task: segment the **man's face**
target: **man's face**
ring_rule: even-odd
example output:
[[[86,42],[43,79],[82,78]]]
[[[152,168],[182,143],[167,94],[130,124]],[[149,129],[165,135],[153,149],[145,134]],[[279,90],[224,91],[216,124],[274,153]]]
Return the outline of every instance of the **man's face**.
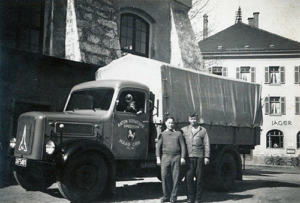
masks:
[[[189,121],[190,125],[194,126],[198,125],[198,117],[196,116],[194,117],[189,117]]]
[[[130,107],[134,109],[135,107],[135,103],[133,102],[132,101],[129,105]]]
[[[165,124],[168,130],[173,130],[174,128],[174,120],[169,118],[169,119],[166,120]]]

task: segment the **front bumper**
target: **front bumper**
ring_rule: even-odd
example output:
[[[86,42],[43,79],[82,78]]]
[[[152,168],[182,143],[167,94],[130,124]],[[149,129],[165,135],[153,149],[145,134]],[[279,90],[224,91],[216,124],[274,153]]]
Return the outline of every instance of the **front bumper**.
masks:
[[[12,167],[12,169],[18,173],[29,173],[34,176],[39,177],[44,177],[49,175],[49,173],[55,175],[57,170],[57,164],[53,162],[49,162],[41,160],[38,160],[26,159],[26,166],[20,166],[16,165],[16,158],[21,158],[10,155],[6,155],[7,160],[9,161]]]

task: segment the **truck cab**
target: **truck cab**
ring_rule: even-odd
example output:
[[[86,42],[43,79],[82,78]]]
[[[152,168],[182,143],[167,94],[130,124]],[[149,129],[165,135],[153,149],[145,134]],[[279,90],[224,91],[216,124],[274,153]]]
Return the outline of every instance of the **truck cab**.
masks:
[[[149,133],[149,120],[150,116],[149,111],[149,88],[145,85],[133,82],[116,80],[105,81],[95,81],[82,84],[73,88],[66,104],[64,111],[69,114],[77,114],[89,111],[91,115],[96,115],[99,120],[98,125],[99,131],[97,132],[102,139],[104,144],[111,150],[116,160],[117,159],[145,159],[147,156]]]
[[[146,159],[149,151],[149,125],[151,108],[150,103],[150,92],[148,86],[135,82],[120,80],[105,80],[101,81],[93,81],[80,84],[71,89],[63,112],[29,112],[21,115],[18,122],[18,128],[16,138],[10,142],[14,147],[15,166],[14,175],[18,183],[27,190],[40,190],[45,189],[53,183],[58,182],[60,192],[71,201],[81,201],[94,198],[101,193],[103,189],[107,188],[113,193],[115,189],[116,163],[119,160],[139,160]]]

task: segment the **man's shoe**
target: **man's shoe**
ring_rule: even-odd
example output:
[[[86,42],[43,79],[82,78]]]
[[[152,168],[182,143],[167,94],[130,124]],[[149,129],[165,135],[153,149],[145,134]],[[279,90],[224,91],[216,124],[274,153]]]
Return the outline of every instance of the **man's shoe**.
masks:
[[[188,198],[187,203],[194,203],[194,201],[190,199],[189,200]]]
[[[161,198],[161,203],[165,202],[169,202],[170,201],[169,198]]]
[[[173,203],[177,202],[177,200],[171,199],[170,202]]]
[[[193,203],[201,203],[201,201],[200,200],[197,200]]]

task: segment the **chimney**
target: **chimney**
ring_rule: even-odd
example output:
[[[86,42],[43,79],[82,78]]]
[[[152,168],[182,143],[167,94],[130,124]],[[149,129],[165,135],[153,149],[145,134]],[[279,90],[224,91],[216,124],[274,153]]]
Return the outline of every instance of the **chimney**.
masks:
[[[248,18],[248,22],[249,26],[254,27],[254,22],[253,24],[254,19],[253,16],[252,18]]]
[[[254,27],[257,27],[258,29],[259,25],[259,12],[255,12],[253,13],[254,19],[253,23]]]
[[[204,14],[203,17],[203,39],[206,39],[208,36],[208,18],[207,14]]]

